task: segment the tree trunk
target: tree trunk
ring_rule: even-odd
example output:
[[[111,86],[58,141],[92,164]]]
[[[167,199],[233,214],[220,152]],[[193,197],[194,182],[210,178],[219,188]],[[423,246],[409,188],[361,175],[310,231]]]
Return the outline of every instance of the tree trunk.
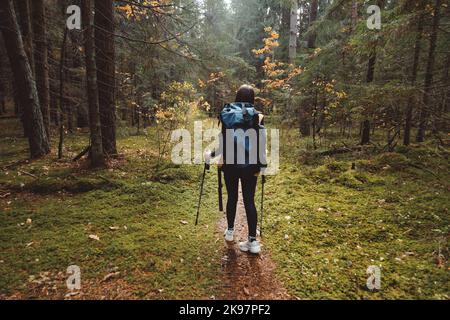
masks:
[[[352,27],[351,34],[356,28],[356,24],[357,26],[359,16],[358,11],[358,2],[355,0],[353,0],[352,3],[352,16],[351,29]]]
[[[84,0],[82,3],[82,16],[84,31],[86,70],[87,90],[89,111],[91,147],[90,151],[91,167],[97,167],[105,165],[105,159],[103,153],[102,139],[101,132],[99,110],[99,101],[97,81],[97,74],[95,58],[94,28],[92,18],[91,0]]]
[[[302,136],[307,137],[311,136],[311,124],[309,118],[309,117],[306,112],[302,111],[300,115],[300,134],[301,132]]]
[[[58,79],[58,73],[55,67],[49,68],[49,75],[50,79],[54,79],[50,83],[50,118],[51,122],[57,127],[59,127],[59,107],[58,103],[59,99],[58,94],[58,81],[55,80]],[[48,42],[48,52],[50,56],[50,61],[57,61],[58,57],[54,55],[53,46],[51,42]]]
[[[366,145],[370,143],[371,137],[371,124],[369,120],[365,120],[362,125],[362,136],[361,145]]]
[[[361,145],[366,145],[370,143],[371,141],[371,124],[369,119],[365,119],[362,124],[361,141]],[[369,58],[367,75],[366,82],[369,83],[373,82],[376,62],[377,57],[376,50],[376,46],[374,46],[372,54],[370,58]]]
[[[16,16],[20,30],[22,35],[22,39],[25,51],[29,61],[32,72],[34,79],[34,58],[33,54],[32,31],[29,0],[21,0],[19,1],[13,1],[17,12]],[[15,99],[19,103],[16,103],[17,108],[20,115],[24,130],[24,136],[28,138],[29,134],[28,124],[25,118],[25,114],[22,106],[20,104],[21,96],[19,85],[15,84]]]
[[[6,84],[5,82],[6,72],[5,68],[6,56],[4,53],[3,46],[3,41],[0,33],[0,115],[6,113]]]
[[[34,54],[36,79],[40,105],[44,123],[47,135],[50,136],[50,105],[49,70],[48,60],[47,39],[46,21],[45,12],[44,0],[33,0],[32,3],[33,31],[35,50]]]
[[[412,72],[410,82],[413,87],[416,84],[418,71],[419,61],[420,57],[421,49],[422,36],[424,28],[424,16],[422,13],[419,18],[415,43],[414,56]],[[404,145],[406,146],[410,145],[411,134],[413,113],[414,106],[413,105],[413,99],[412,97],[408,99],[408,104],[406,117],[404,137]]]
[[[66,58],[67,39],[68,35],[68,29],[65,27],[62,41],[60,58],[59,71],[59,119],[58,121],[59,125],[59,134],[58,155],[58,159],[62,159],[63,155],[64,137],[64,123],[65,111],[64,100],[65,74],[64,70]]]
[[[423,104],[421,108],[420,115],[419,129],[416,140],[418,142],[424,142],[425,137],[425,133],[428,120],[428,115],[431,108],[431,92],[433,80],[433,76],[435,65],[435,55],[437,43],[437,34],[439,26],[440,18],[440,12],[441,0],[436,0],[434,8],[433,21],[430,38],[430,45],[428,57],[427,66],[425,77],[425,84],[424,89]]]
[[[3,79],[0,79],[0,115],[5,114],[6,112],[5,94],[5,87],[3,81]],[[0,72],[2,71],[1,66],[0,67]],[[0,60],[0,65],[1,65],[2,62]]]
[[[33,52],[33,34],[31,20],[31,13],[30,4],[29,0],[20,0],[16,2],[19,11],[18,14],[18,20],[21,32],[22,32],[22,37],[25,51],[28,57],[31,69],[34,76],[35,64]]]
[[[290,26],[289,47],[289,62],[290,64],[294,64],[297,54],[297,45],[298,23],[298,0],[290,0],[292,1],[290,15]]]
[[[449,70],[450,72],[450,53],[448,53],[443,75],[443,83],[448,85],[446,90],[444,87],[444,90],[441,105],[439,117],[436,126],[436,130],[443,132],[448,132],[449,128],[449,122],[445,115],[449,113],[450,109],[450,87],[449,83],[450,77]]]
[[[278,59],[284,62],[288,62],[289,58],[289,43],[290,21],[290,8],[289,4],[280,3],[281,9],[280,16],[281,14],[280,29],[280,36],[279,45],[280,43],[279,50]]]
[[[99,95],[100,118],[103,148],[106,155],[117,155],[116,138],[116,112],[115,89],[115,55],[114,30],[114,0],[95,0],[95,36],[96,54],[97,72]]]
[[[50,146],[44,125],[35,81],[34,80],[29,60],[25,51],[23,42],[12,0],[0,0],[0,28],[2,32],[5,44],[6,50],[8,54],[15,80],[19,91],[20,105],[23,109],[25,123],[28,129],[28,136],[31,158],[38,158],[50,153]]]
[[[318,12],[318,0],[312,0],[310,6],[310,19],[309,26],[311,27],[313,23],[317,20]],[[315,48],[316,44],[316,36],[317,38],[316,32],[313,32],[309,35],[308,40],[308,48],[312,49]]]
[[[69,96],[69,90],[63,97],[65,113],[66,113],[66,117],[67,129],[68,133],[72,134],[75,132],[74,119],[74,108],[75,108],[73,100],[71,96]],[[76,48],[77,44],[72,42],[71,46],[66,49],[65,58],[65,62],[67,66],[67,69],[64,69],[64,76],[66,82],[67,80],[68,88],[73,82],[73,75],[70,69],[74,69],[73,58],[73,52]]]

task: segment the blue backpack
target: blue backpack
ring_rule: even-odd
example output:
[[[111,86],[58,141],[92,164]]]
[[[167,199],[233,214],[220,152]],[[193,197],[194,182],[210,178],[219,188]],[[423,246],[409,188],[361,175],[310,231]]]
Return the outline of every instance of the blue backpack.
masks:
[[[225,165],[232,165],[238,168],[245,168],[252,167],[257,171],[266,164],[261,162],[259,150],[260,144],[260,130],[266,130],[260,120],[261,113],[256,110],[252,104],[248,103],[231,103],[225,105],[220,115],[220,121],[222,125],[223,146],[223,157]],[[234,150],[234,163],[228,163],[226,154],[227,152],[227,130],[233,130]],[[245,163],[238,163],[238,150],[245,150]],[[256,143],[246,134],[249,129],[256,129]],[[250,155],[256,155],[256,163],[252,162]],[[243,133],[245,137],[240,137],[238,136]]]

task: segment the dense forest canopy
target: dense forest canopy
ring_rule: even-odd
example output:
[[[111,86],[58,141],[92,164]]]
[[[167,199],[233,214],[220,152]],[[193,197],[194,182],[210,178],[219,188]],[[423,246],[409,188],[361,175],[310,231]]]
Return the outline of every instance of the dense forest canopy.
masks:
[[[259,91],[258,106],[267,114],[298,128],[304,136],[312,136],[315,144],[317,137],[325,137],[329,128],[338,129],[344,134],[359,134],[361,144],[371,143],[370,134],[380,128],[387,131],[390,147],[402,138],[405,144],[430,138],[442,140],[448,130],[449,92],[449,9],[446,1],[255,1],[214,0],[196,1],[90,1],[96,6],[93,20],[99,93],[99,108],[105,154],[116,154],[114,126],[124,124],[138,126],[152,125],[168,106],[160,103],[162,94],[176,82],[192,86],[200,106],[214,116],[242,83],[252,83]],[[71,5],[82,5],[78,1],[48,0],[26,5],[19,1],[12,4],[30,66],[36,78],[38,95],[47,135],[62,122],[69,132],[89,125],[89,114],[85,91],[85,46],[86,30],[66,30],[67,8]],[[2,51],[2,102],[7,98],[15,101],[15,112],[22,116],[25,128],[31,116],[20,105],[18,94],[21,81],[8,82],[9,74],[16,73],[7,61],[11,45],[7,42]],[[368,22],[374,14],[366,9],[373,4],[380,6],[381,29],[370,29]],[[36,155],[45,154],[48,149],[45,145],[32,148],[44,148]]]

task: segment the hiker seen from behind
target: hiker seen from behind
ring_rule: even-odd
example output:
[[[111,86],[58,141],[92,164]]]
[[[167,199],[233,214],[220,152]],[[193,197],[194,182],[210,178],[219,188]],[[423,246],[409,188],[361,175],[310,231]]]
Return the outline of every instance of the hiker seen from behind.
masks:
[[[255,195],[259,175],[264,179],[264,171],[267,166],[267,153],[266,146],[267,134],[264,125],[264,115],[254,108],[255,98],[255,91],[251,86],[245,85],[238,90],[234,103],[226,104],[220,115],[221,133],[219,139],[221,145],[213,151],[207,151],[205,155],[206,164],[210,164],[213,158],[218,160],[218,164],[223,172],[228,196],[226,211],[228,227],[225,231],[225,241],[234,243],[235,224],[240,182],[242,189],[244,204],[247,218],[249,235],[247,241],[238,244],[241,251],[256,254],[261,253],[261,243],[257,240],[258,214],[255,202]]]

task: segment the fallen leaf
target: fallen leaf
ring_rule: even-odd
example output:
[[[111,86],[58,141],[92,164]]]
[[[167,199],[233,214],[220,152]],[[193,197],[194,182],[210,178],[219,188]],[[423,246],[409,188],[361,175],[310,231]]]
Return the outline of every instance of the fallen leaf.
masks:
[[[243,292],[244,290],[244,292],[248,297],[250,294],[250,293],[249,289],[244,287]]]
[[[120,272],[113,272],[115,273],[110,273],[103,278],[102,281],[102,282],[106,282],[110,280],[115,277],[116,277],[120,275]]]
[[[65,297],[66,298],[68,298],[79,295],[81,293],[77,292],[70,292],[66,294]]]
[[[100,241],[100,238],[96,235],[89,235],[89,239],[96,240],[96,241]]]

